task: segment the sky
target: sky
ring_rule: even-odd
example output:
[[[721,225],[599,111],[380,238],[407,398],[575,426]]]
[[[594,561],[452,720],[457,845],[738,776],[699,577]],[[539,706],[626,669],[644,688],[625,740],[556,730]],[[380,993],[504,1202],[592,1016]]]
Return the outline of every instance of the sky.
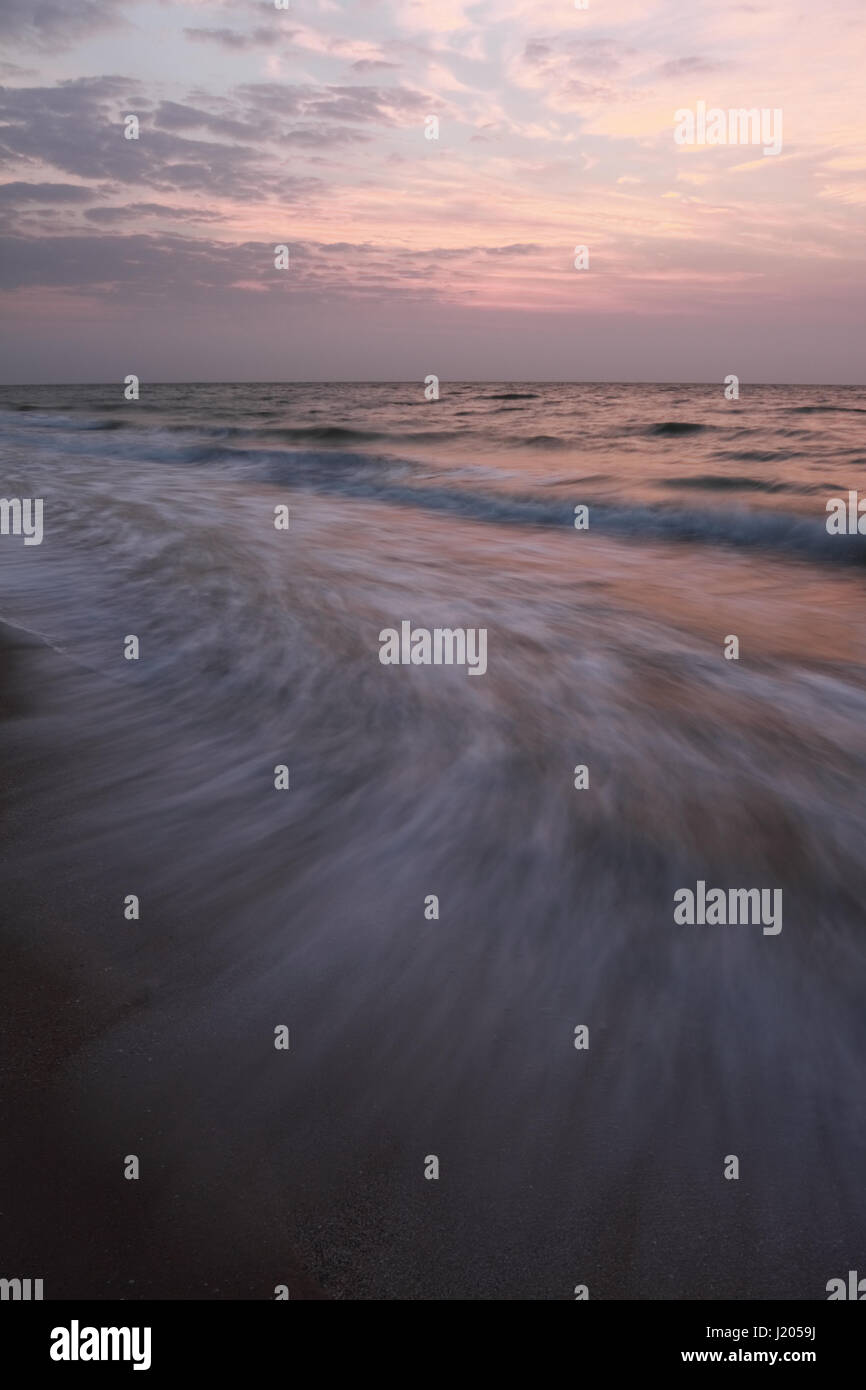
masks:
[[[691,0],[534,0],[317,0],[185,0],[2,0],[0,22],[0,381],[21,382],[243,380],[457,380],[718,381],[863,383],[866,378],[866,25],[862,0],[730,4]],[[765,156],[761,144],[678,144],[676,112],[709,108],[781,111],[782,152]],[[288,247],[288,268],[275,267],[277,246]],[[130,115],[138,117],[138,139],[124,138]],[[588,266],[575,268],[576,247],[588,248]]]

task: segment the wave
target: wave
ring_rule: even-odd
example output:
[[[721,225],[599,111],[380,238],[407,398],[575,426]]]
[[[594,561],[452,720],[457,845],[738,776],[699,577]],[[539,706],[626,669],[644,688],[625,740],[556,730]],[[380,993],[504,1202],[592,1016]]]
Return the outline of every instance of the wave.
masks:
[[[362,449],[268,447],[266,441],[253,448],[230,442],[236,433],[249,437],[249,430],[199,428],[191,438],[189,427],[111,431],[103,443],[67,420],[52,419],[51,452],[57,460],[101,459],[122,461],[126,465],[162,465],[206,468],[233,480],[357,498],[505,525],[573,527],[573,505],[561,495],[500,493],[459,485],[444,469],[440,481],[431,482],[430,467],[397,454],[381,454]],[[590,507],[590,533],[643,542],[658,541],[725,546],[777,553],[814,562],[866,564],[866,536],[829,536],[824,517],[746,509],[689,508],[653,502],[627,504],[580,495],[589,478],[576,481],[577,499]],[[657,485],[698,491],[825,492],[826,486],[762,481],[749,475],[704,475],[662,478]],[[315,444],[337,443],[344,439],[368,441],[373,433],[326,426],[312,430]],[[515,444],[555,449],[567,447],[567,442],[549,434],[516,438]],[[8,436],[17,447],[27,424]],[[686,422],[668,422],[655,428],[681,427]],[[287,431],[291,436],[309,431]]]
[[[524,447],[548,450],[574,448],[576,443],[571,439],[545,434],[526,436],[517,436],[508,441],[513,447]]]
[[[747,549],[816,562],[866,565],[866,536],[830,536],[823,519],[814,521],[799,516],[770,514],[765,511],[720,512],[639,505],[624,506],[585,499],[590,515],[590,533],[643,542],[679,542]],[[508,524],[573,526],[573,511],[569,505],[531,497],[517,498],[409,488],[403,491],[388,488],[382,500],[422,506],[429,510],[449,510],[473,519]]]
[[[654,424],[644,431],[648,436],[671,436],[701,432],[708,428],[703,424],[695,422],[677,421],[667,421]]]
[[[768,493],[790,492],[795,493],[811,493],[827,490],[818,485],[808,486],[799,486],[782,482],[773,482],[748,476],[726,475],[698,475],[657,479],[656,485],[662,487],[716,491],[756,491]]]
[[[825,413],[866,413],[866,407],[852,407],[821,405],[807,405],[803,406],[780,407],[786,413],[800,413],[804,414]]]
[[[584,496],[581,500],[590,508],[590,532],[625,540],[673,542],[722,546],[781,554],[806,561],[866,565],[866,536],[832,536],[826,532],[825,517],[814,518],[742,508],[735,511],[678,508],[663,505],[596,502]],[[574,528],[573,503],[548,497],[481,492],[445,486],[422,486],[394,480],[393,460],[343,456],[337,469],[321,469],[322,460],[314,454],[290,462],[272,460],[268,481],[289,486],[300,486],[312,481],[315,492],[336,492],[369,500],[452,514],[470,520],[501,524]],[[324,460],[333,465],[337,456],[329,453]],[[404,472],[411,477],[411,464],[405,463]]]
[[[312,425],[282,428],[264,427],[263,432],[273,439],[291,443],[315,442],[328,443],[354,443],[375,442],[387,437],[380,431],[374,431],[331,425]],[[254,433],[239,426],[234,433],[239,436]]]

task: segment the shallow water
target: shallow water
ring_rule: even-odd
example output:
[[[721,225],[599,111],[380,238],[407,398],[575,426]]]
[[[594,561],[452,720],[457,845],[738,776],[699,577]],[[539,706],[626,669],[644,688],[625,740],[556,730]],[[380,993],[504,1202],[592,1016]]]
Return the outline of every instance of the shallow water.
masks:
[[[59,960],[98,958],[103,1002],[52,1080],[51,1112],[90,1200],[110,1155],[142,1151],[161,1177],[148,1199],[148,1254],[129,1237],[128,1217],[91,1199],[106,1270],[113,1243],[145,1289],[161,1287],[153,1247],[171,1240],[176,1296],[221,1296],[201,1229],[226,1228],[256,1297],[279,1283],[280,1249],[330,1297],[569,1298],[579,1282],[595,1297],[823,1297],[827,1280],[862,1264],[864,1231],[864,802],[866,687],[863,538],[826,535],[825,500],[866,484],[861,439],[866,397],[858,388],[754,388],[728,404],[719,388],[531,385],[448,386],[433,404],[414,386],[145,388],[143,402],[125,407],[114,388],[3,388],[3,495],[45,498],[44,544],[0,538],[0,619],[38,634],[63,660],[26,668],[33,717],[14,726],[48,761],[13,750],[6,899],[19,903],[11,934]],[[488,672],[379,664],[379,631],[401,623],[488,629]],[[784,927],[674,925],[673,892],[701,878],[709,885],[783,888]],[[14,1248],[39,1251],[70,1290],[108,1296],[109,1275],[20,1213]],[[124,923],[118,903],[140,892],[142,922]],[[589,532],[570,525],[575,503],[590,505]],[[273,507],[290,504],[290,532],[274,531]],[[291,1027],[290,1053],[274,1052],[273,1028]],[[291,791],[274,791],[273,767],[290,766]],[[138,663],[121,658],[127,633],[142,641]],[[728,633],[740,635],[740,662],[721,656]],[[16,1161],[26,1163],[33,1130],[23,1123]],[[440,1182],[424,1181],[426,1155],[441,1159]],[[574,765],[590,767],[590,789],[574,790]],[[590,1027],[589,1051],[574,1050],[575,1025]],[[440,920],[424,920],[426,895],[440,896]],[[728,1154],[740,1156],[740,1181],[723,1179]]]

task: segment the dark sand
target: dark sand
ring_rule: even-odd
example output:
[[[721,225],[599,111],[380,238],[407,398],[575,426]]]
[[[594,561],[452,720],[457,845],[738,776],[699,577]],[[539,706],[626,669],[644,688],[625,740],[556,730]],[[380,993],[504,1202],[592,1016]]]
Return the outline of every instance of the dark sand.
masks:
[[[102,1106],[100,1060],[123,1022],[146,1008],[150,989],[131,955],[119,962],[111,943],[118,916],[107,934],[103,884],[112,867],[101,862],[66,865],[65,882],[28,865],[51,864],[65,817],[73,815],[78,764],[87,750],[64,745],[58,712],[70,698],[85,708],[89,685],[99,679],[23,632],[0,623],[0,740],[3,768],[2,970],[0,974],[0,1094],[3,1140],[0,1150],[0,1276],[44,1279],[44,1299],[272,1299],[278,1282],[288,1285],[291,1299],[327,1298],[292,1256],[290,1218],[279,1191],[267,1191],[260,1169],[247,1180],[243,1143],[231,1133],[230,1116],[220,1136],[217,1116],[203,1149],[217,1145],[223,1162],[179,1165],[174,1130],[183,1108],[183,1079],[154,1097],[147,1053],[129,1054],[124,1074],[132,1110],[137,1088],[149,1092],[140,1132],[133,1135]],[[123,1178],[124,1155],[139,1151],[144,1162],[141,1180]]]

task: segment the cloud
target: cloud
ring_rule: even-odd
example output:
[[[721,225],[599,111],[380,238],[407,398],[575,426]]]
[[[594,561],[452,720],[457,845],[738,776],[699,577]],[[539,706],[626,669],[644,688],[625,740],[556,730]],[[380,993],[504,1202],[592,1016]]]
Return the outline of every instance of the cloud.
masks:
[[[128,24],[125,12],[127,7],[122,0],[3,0],[0,9],[0,37],[7,42],[13,41],[23,46],[50,51],[69,46],[101,31]]]
[[[0,203],[16,205],[23,203],[57,204],[82,203],[90,201],[93,196],[93,190],[87,186],[56,183],[30,183],[19,181],[15,181],[0,185]]]
[[[221,221],[221,214],[213,210],[186,206],[151,203],[133,203],[120,206],[102,206],[86,209],[84,215],[86,219],[103,225],[137,221],[143,218],[161,218],[191,223]]]
[[[262,132],[261,123],[232,119],[183,103],[172,101],[162,101],[152,117],[153,126],[172,131],[197,129],[208,131],[214,135],[247,140],[261,138]]]
[[[366,72],[381,69],[399,69],[400,65],[383,59],[359,59],[351,64],[353,71]]]
[[[273,124],[256,117],[232,119],[181,103],[163,102],[152,113],[149,95],[126,78],[108,76],[64,82],[49,88],[0,89],[0,164],[21,161],[53,167],[78,178],[149,187],[159,191],[192,190],[229,199],[262,201],[269,196],[285,196],[296,185],[264,147],[281,134],[290,139],[298,132],[275,130]],[[193,138],[176,133],[178,129],[201,129],[215,135],[248,135],[248,142]],[[127,112],[140,115],[140,139],[127,141],[123,135],[123,117]],[[311,144],[333,143],[342,132],[318,128],[314,122],[308,133]],[[309,187],[302,179],[296,186]]]
[[[493,11],[476,0],[299,5],[283,15],[267,0],[6,0],[0,0],[0,37],[20,43],[19,63],[38,62],[38,75],[7,63],[0,95],[0,209],[13,273],[47,300],[77,287],[95,305],[155,302],[169,324],[175,303],[269,310],[265,302],[390,301],[543,306],[569,314],[591,302],[613,313],[669,312],[747,294],[774,305],[802,291],[814,262],[860,287],[865,154],[858,97],[866,44],[858,0],[828,0],[830,16],[808,7],[791,27],[778,0],[751,7],[696,7],[692,0],[591,0],[588,11],[539,9],[537,0],[505,0]],[[784,105],[786,154],[757,162],[754,151],[675,147],[673,112],[700,99],[722,106]],[[272,245],[292,243],[292,274],[273,281]],[[593,276],[574,275],[570,249],[581,242],[592,246]],[[140,117],[140,140],[123,139],[123,116]],[[440,116],[440,140],[424,140],[424,117]],[[68,44],[92,35],[99,41],[69,57]]]
[[[215,44],[229,50],[243,51],[272,45],[280,35],[274,28],[257,28],[247,33],[227,28],[184,28],[183,32],[186,38],[194,42]]]
[[[725,65],[720,62],[700,57],[681,57],[664,62],[658,69],[658,75],[666,80],[670,78],[677,79],[683,77],[717,72],[723,69]]]
[[[133,233],[125,235],[90,233],[35,238],[15,235],[0,237],[0,290],[12,291],[33,288],[89,290],[130,303],[140,296],[173,304],[219,294],[230,296],[268,293],[304,297],[324,293],[350,298],[419,295],[427,299],[447,299],[458,294],[460,288],[475,283],[485,260],[498,268],[550,256],[544,248],[535,244],[440,246],[410,249],[368,243],[299,241],[290,243],[291,270],[288,274],[274,269],[274,242],[250,241],[236,244],[164,234]]]
[[[410,116],[414,117],[426,110],[430,102],[430,96],[409,88],[332,84],[316,88],[270,84],[246,84],[237,89],[238,96],[249,103],[251,108],[276,116],[289,114],[306,119],[396,125]]]

